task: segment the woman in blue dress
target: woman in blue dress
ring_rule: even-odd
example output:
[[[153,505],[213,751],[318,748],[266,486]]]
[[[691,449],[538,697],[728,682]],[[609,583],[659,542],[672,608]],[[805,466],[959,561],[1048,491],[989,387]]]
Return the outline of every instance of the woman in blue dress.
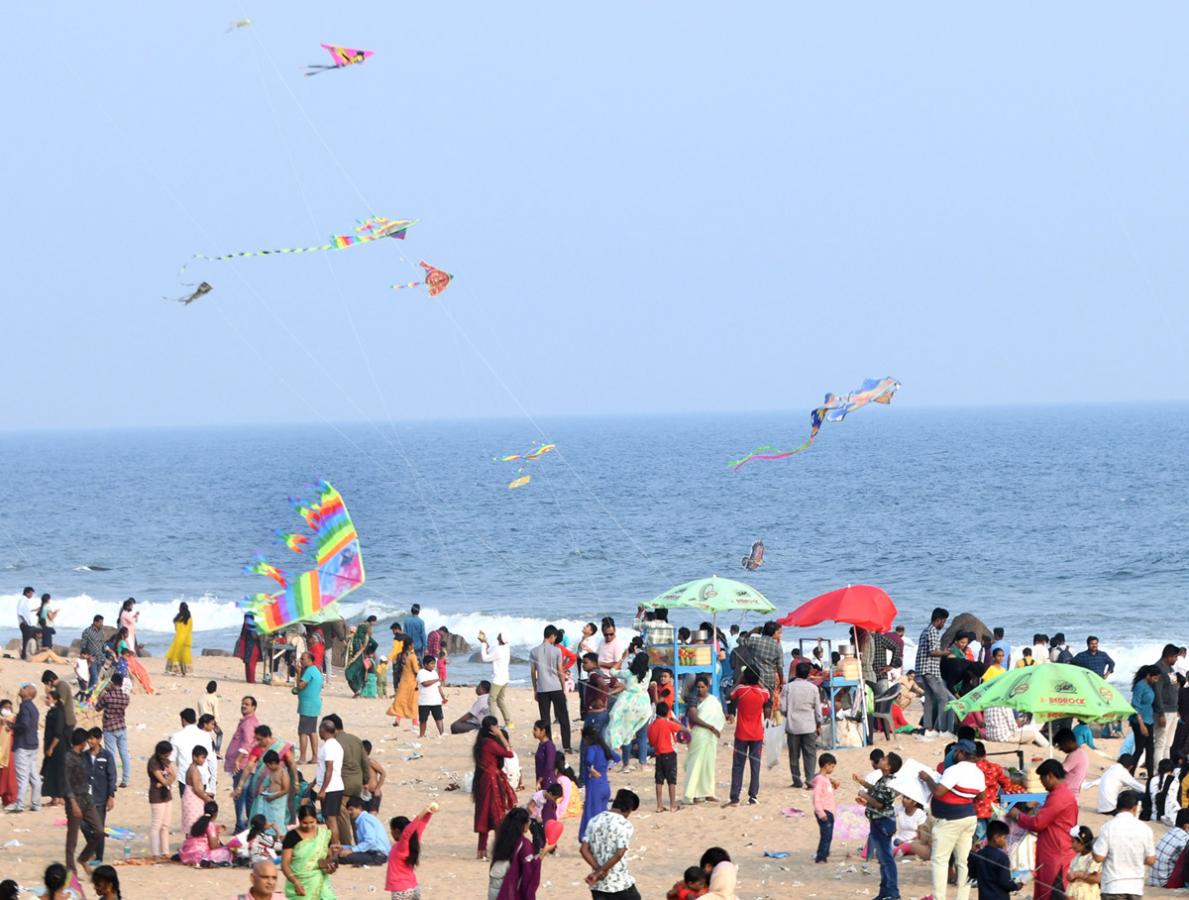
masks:
[[[589,821],[599,814],[607,811],[611,796],[611,788],[609,782],[609,770],[612,762],[618,762],[622,759],[619,754],[607,746],[597,726],[589,725],[583,728],[582,739],[586,747],[583,762],[585,770],[585,789],[583,815],[578,836],[580,842],[584,839],[586,828]]]

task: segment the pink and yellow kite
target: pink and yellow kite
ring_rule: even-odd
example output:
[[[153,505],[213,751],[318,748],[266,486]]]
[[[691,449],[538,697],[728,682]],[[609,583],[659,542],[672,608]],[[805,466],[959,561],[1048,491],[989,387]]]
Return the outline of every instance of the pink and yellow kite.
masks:
[[[333,65],[312,65],[308,66],[307,76],[315,75],[327,71],[344,68],[348,66],[361,64],[375,52],[369,50],[364,50],[329,44],[319,45],[329,53],[333,61]]]

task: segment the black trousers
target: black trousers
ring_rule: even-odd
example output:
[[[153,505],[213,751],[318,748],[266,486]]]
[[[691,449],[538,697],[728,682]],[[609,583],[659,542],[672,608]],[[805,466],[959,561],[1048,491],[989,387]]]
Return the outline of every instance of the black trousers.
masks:
[[[539,712],[539,718],[544,721],[547,735],[552,741],[552,733],[551,710],[557,719],[562,743],[563,751],[571,752],[571,726],[565,692],[561,690],[538,692],[536,696]]]
[[[338,863],[356,866],[376,866],[385,864],[388,858],[382,853],[378,851],[364,851],[362,852],[353,852],[339,857]]]
[[[28,625],[20,620],[19,624],[21,636],[20,658],[23,660],[27,659],[27,646],[30,640],[37,638],[41,629]]]

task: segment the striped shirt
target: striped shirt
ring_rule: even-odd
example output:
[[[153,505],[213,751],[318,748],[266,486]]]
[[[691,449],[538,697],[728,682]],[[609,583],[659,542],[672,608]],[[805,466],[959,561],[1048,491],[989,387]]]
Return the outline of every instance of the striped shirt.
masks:
[[[974,799],[987,788],[983,772],[973,762],[963,761],[949,766],[942,774],[940,785],[949,789],[943,796],[933,798],[931,806],[933,814],[936,818],[951,820],[975,816]]]

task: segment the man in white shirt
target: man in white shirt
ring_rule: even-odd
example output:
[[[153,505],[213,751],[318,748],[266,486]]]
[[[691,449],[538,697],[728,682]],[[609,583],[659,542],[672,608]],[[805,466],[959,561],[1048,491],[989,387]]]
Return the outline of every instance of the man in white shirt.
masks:
[[[956,743],[953,752],[953,762],[942,774],[938,781],[931,772],[923,770],[918,775],[931,797],[931,808],[934,818],[931,852],[933,895],[938,900],[945,900],[950,858],[954,857],[957,870],[957,900],[967,900],[970,895],[970,884],[967,877],[967,863],[977,824],[974,802],[986,794],[986,781],[982,770],[974,763],[976,748],[973,742],[963,739]]]
[[[476,698],[469,710],[462,716],[451,724],[450,729],[451,734],[461,734],[479,730],[483,719],[490,715],[490,697],[491,685],[485,679],[475,686]]]
[[[208,762],[203,774],[204,783],[213,783],[213,777],[210,770],[214,770],[218,766],[213,747],[213,734],[197,726],[197,713],[191,708],[186,708],[180,712],[180,719],[183,727],[169,739],[172,746],[171,759],[174,763],[179,774],[178,782],[179,796],[184,793],[185,787],[183,773],[187,772],[191,764],[194,746],[203,745],[208,750]]]
[[[322,808],[323,819],[331,830],[331,844],[340,844],[339,825],[338,820],[343,801],[344,785],[342,772],[344,753],[342,746],[336,737],[337,729],[333,721],[325,717],[320,724],[319,735],[321,742],[318,752],[313,788]]]
[[[1043,634],[1035,634],[1032,649],[1032,655],[1035,665],[1049,664],[1050,660],[1049,640],[1047,635]]]
[[[1135,759],[1131,754],[1124,754],[1104,772],[1099,782],[1096,808],[1099,813],[1113,813],[1117,807],[1121,792],[1128,791],[1144,792],[1145,787],[1134,777]]]
[[[511,726],[512,722],[506,707],[504,696],[510,678],[509,674],[511,650],[502,633],[497,633],[497,644],[493,649],[488,644],[485,633],[480,631],[478,637],[482,645],[481,652],[481,660],[492,664],[492,672],[490,702],[498,708],[503,718],[505,726]]]
[[[1118,795],[1118,812],[1113,819],[1104,824],[1092,848],[1094,859],[1102,864],[1100,886],[1102,899],[1142,897],[1145,880],[1145,866],[1151,866],[1157,861],[1151,828],[1137,819],[1135,813],[1139,803],[1139,794],[1129,790]]]
[[[17,606],[18,623],[21,635],[20,659],[27,660],[27,648],[30,640],[36,638],[39,633],[36,616],[33,612],[32,603],[35,592],[32,587],[25,587],[19,600]]]

